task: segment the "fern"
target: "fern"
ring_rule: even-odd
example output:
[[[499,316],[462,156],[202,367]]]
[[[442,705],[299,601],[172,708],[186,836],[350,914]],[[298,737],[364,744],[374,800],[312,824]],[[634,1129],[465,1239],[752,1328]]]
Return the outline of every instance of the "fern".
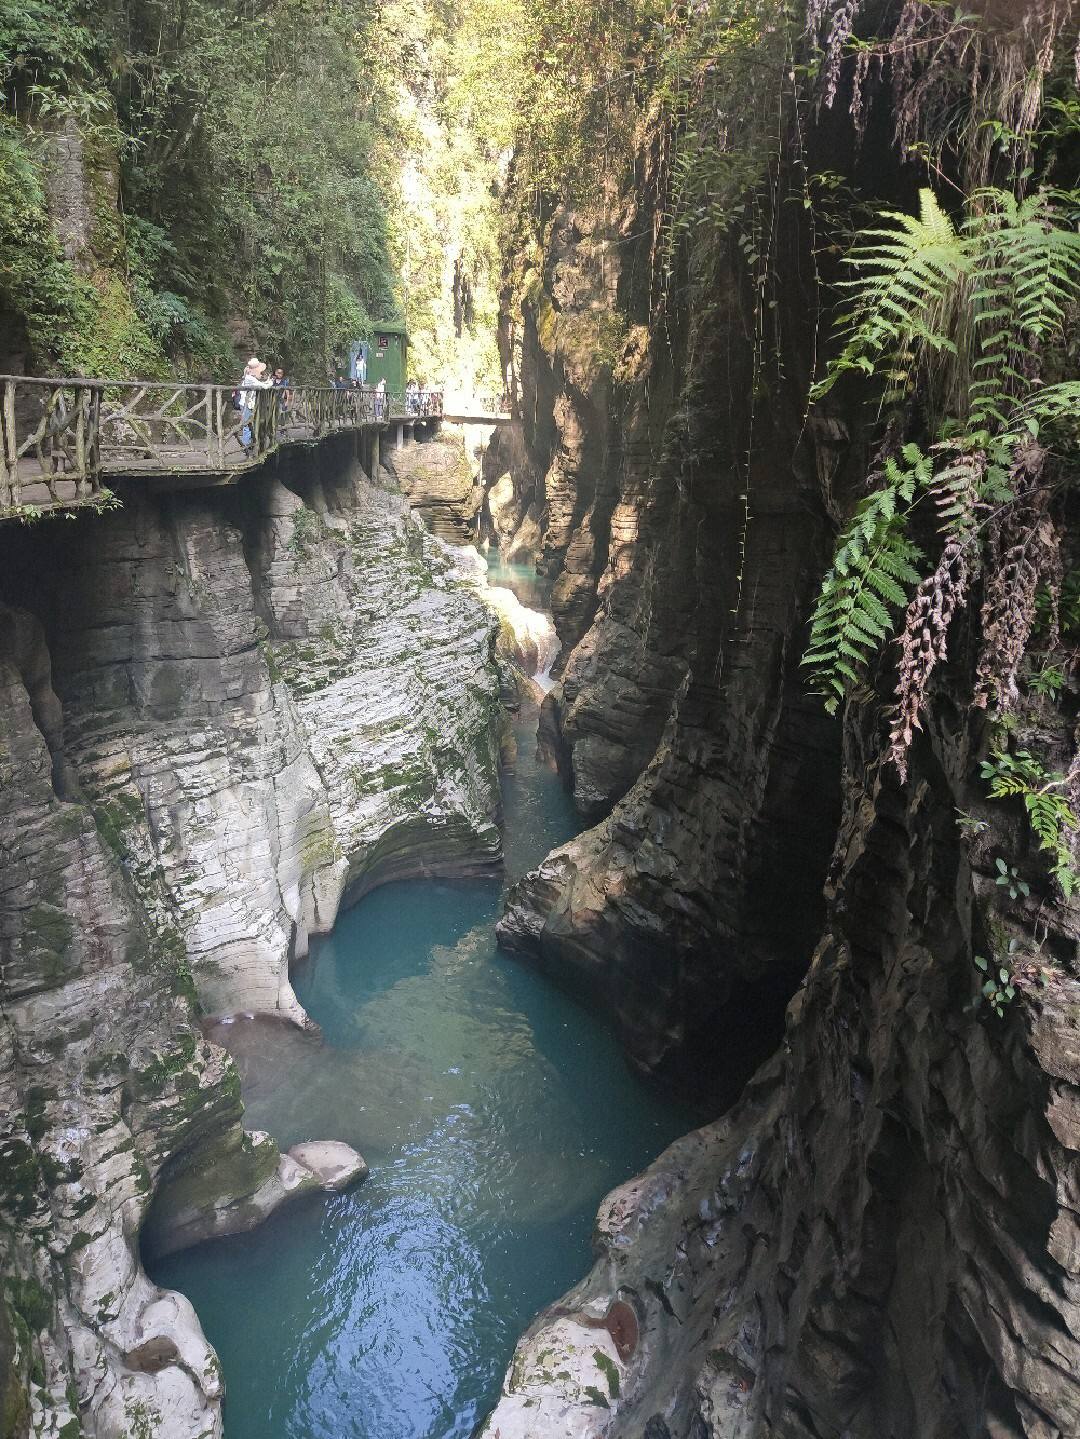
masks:
[[[973,212],[964,224],[964,241],[980,280],[971,297],[976,347],[969,383],[969,423],[973,428],[1012,427],[1017,398],[1027,398],[1028,418],[1037,417],[1041,407],[1038,391],[1031,395],[1031,370],[1040,346],[1063,330],[1069,306],[1080,297],[1080,236],[1069,224],[1065,206],[1071,197],[1045,189],[1020,202],[1006,190],[978,190],[972,198]]]
[[[1040,851],[1049,854],[1050,871],[1067,899],[1080,887],[1080,875],[1075,870],[1068,836],[1080,826],[1075,811],[1060,792],[1066,783],[1065,775],[1048,773],[1042,763],[1027,750],[1018,750],[1012,754],[998,750],[980,765],[982,777],[989,780],[988,794],[991,799],[1022,798],[1030,828],[1038,843]]]
[[[824,696],[827,712],[834,713],[840,701],[864,675],[869,662],[880,649],[893,628],[892,609],[908,604],[908,588],[920,582],[916,564],[923,554],[906,536],[906,508],[914,502],[917,488],[927,483],[932,466],[916,445],[906,445],[902,453],[910,468],[902,471],[894,459],[886,461],[884,486],[864,499],[839,540],[831,569],[825,578],[811,617],[809,646],[800,663],[808,668],[810,688]]]
[[[1031,491],[1030,461],[1041,426],[1075,421],[1080,411],[1080,381],[1039,385],[1039,356],[1063,334],[1065,316],[1080,297],[1080,237],[1071,220],[1080,196],[1044,190],[1020,201],[1006,191],[986,189],[971,195],[961,224],[954,224],[929,189],[921,191],[918,217],[885,211],[882,225],[866,231],[846,259],[855,276],[840,283],[854,304],[838,322],[846,342],[811,395],[820,400],[844,373],[855,372],[883,381],[882,403],[891,404],[919,390],[936,431],[928,455],[906,446],[907,478],[887,465],[881,488],[862,501],[842,535],[813,611],[806,664],[813,689],[824,695],[830,712],[863,676],[872,658],[895,632],[895,610],[907,605],[897,714],[889,754],[901,772],[936,663],[945,658],[945,633],[986,548],[981,528],[988,514],[1007,513],[1018,497],[1017,475]],[[920,491],[928,491],[937,509],[943,551],[924,582],[916,567],[922,557],[906,533]],[[1030,561],[1036,570],[1054,547],[1048,541]],[[980,671],[994,667],[985,645]],[[909,605],[911,585],[920,587]]]
[[[887,380],[886,403],[901,397],[910,387],[918,364],[929,354],[958,352],[953,332],[961,287],[971,269],[970,249],[938,203],[932,191],[921,189],[919,217],[888,210],[882,216],[892,227],[863,231],[864,242],[850,251],[845,262],[857,272],[854,278],[841,282],[841,288],[854,294],[854,308],[837,322],[848,336],[844,349],[811,393],[815,400],[825,395],[844,371],[858,370],[868,376],[883,372]]]

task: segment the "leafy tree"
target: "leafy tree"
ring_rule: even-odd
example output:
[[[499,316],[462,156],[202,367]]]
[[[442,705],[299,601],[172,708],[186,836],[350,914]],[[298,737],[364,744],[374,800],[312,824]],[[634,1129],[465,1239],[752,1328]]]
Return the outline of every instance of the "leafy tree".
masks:
[[[119,168],[120,207],[103,194],[96,196],[93,250],[74,276],[49,265],[56,293],[52,305],[16,266],[3,270],[3,297],[12,313],[26,317],[37,364],[74,356],[116,368],[176,366],[204,374],[232,365],[233,335],[250,330],[251,340],[302,372],[317,375],[377,318],[395,313],[384,191],[378,180],[376,108],[383,87],[377,7],[358,8],[344,0],[121,0],[92,5],[81,0],[23,0],[5,8],[0,23],[0,52],[11,144],[21,148],[22,171],[0,175],[0,209],[48,216],[27,187],[26,165],[36,173],[39,197],[56,126],[74,122],[90,159]],[[82,300],[60,302],[59,290],[82,289]],[[106,311],[118,317],[111,333],[100,317]],[[48,250],[42,230],[37,253]]]

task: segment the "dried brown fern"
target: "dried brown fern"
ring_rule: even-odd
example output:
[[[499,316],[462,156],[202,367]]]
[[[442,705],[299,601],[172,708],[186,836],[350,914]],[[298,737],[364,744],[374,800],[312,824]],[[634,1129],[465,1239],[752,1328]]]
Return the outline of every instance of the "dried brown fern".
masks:
[[[936,570],[921,583],[906,612],[903,632],[899,639],[900,653],[896,709],[891,727],[887,758],[896,768],[902,781],[907,776],[907,754],[916,731],[920,729],[931,676],[937,663],[947,658],[947,634],[955,613],[965,602],[970,576],[969,548],[964,541],[954,538],[947,542]]]
[[[947,635],[955,614],[965,603],[977,550],[973,554],[980,482],[987,466],[985,452],[961,453],[936,478],[933,492],[946,541],[936,569],[919,585],[907,609],[898,642],[900,649],[895,707],[886,758],[895,766],[902,781],[906,778],[908,751],[925,709],[930,680],[937,663],[947,660]]]
[[[1017,697],[1016,674],[1024,654],[1036,616],[1036,592],[1041,582],[1061,572],[1059,536],[1049,512],[1050,490],[1040,483],[1047,452],[1034,441],[1017,450],[1009,481],[1015,499],[1003,507],[987,527],[984,598],[981,613],[982,647],[977,669],[973,704],[984,708],[992,698],[1000,708],[1010,709]]]

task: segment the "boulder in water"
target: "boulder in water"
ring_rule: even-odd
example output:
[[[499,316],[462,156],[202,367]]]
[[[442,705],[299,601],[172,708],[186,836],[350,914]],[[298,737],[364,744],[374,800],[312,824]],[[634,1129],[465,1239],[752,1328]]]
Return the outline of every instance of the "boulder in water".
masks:
[[[366,1178],[370,1169],[359,1153],[343,1142],[331,1140],[320,1140],[297,1144],[288,1149],[288,1156],[298,1164],[313,1173],[323,1189],[333,1192],[341,1192]]]

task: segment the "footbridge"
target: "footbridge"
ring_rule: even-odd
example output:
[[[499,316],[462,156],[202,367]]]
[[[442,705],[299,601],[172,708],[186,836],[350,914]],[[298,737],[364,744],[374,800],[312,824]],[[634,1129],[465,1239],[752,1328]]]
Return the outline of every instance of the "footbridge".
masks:
[[[461,413],[445,413],[441,391],[399,396],[369,388],[338,389],[303,385],[241,391],[226,385],[0,376],[0,429],[3,469],[0,479],[0,521],[100,506],[109,501],[113,482],[140,481],[160,491],[237,484],[285,447],[316,444],[332,435],[350,432],[362,437],[365,463],[377,465],[382,444],[401,444],[445,423],[506,424],[510,414],[487,399],[453,407]],[[244,395],[245,408],[236,407],[237,393]]]

